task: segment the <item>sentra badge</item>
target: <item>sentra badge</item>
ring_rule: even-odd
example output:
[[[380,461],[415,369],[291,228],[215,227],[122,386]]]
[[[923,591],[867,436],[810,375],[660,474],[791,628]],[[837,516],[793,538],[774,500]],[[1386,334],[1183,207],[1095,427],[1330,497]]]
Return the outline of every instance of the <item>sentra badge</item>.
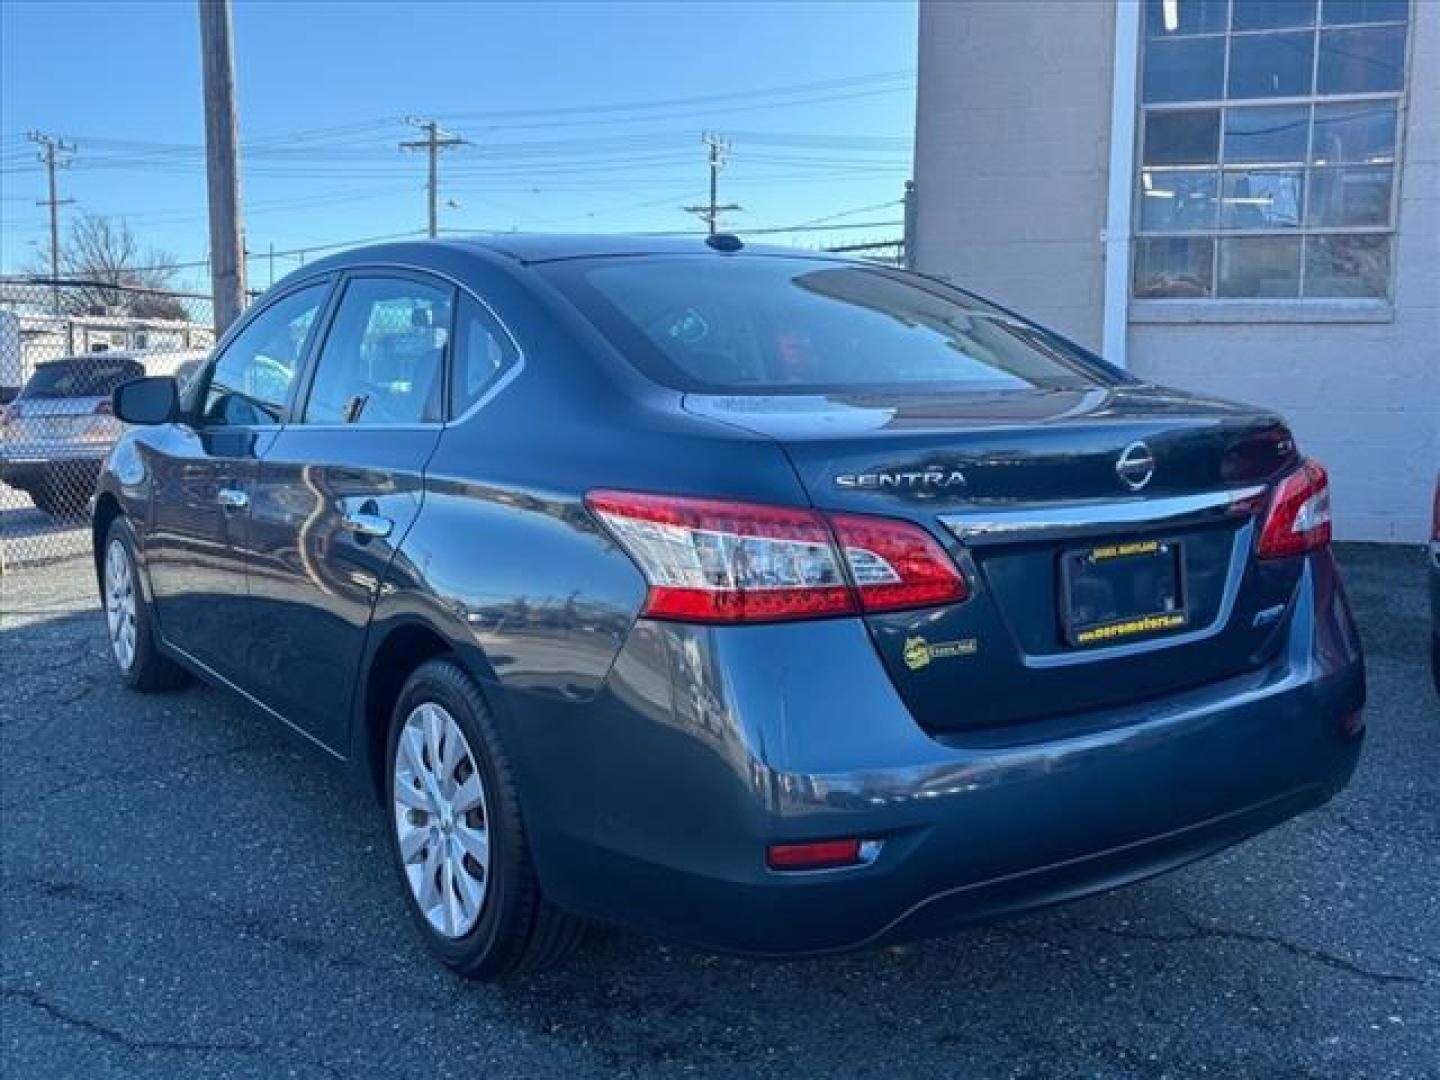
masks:
[[[927,468],[915,470],[884,470],[871,472],[840,474],[834,477],[835,485],[842,488],[877,490],[894,490],[920,492],[929,491],[941,491],[965,485],[966,481],[962,470],[947,468]]]
[[[978,650],[978,639],[970,638],[930,644],[923,636],[912,636],[907,639],[903,649],[903,657],[906,664],[912,671],[918,671],[936,660],[970,656]]]

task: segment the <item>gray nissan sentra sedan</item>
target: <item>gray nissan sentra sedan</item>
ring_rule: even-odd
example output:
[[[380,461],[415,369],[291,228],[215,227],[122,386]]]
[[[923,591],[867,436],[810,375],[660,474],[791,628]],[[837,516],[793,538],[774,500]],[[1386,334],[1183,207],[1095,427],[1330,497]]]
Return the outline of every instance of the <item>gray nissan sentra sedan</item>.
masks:
[[[593,919],[719,950],[779,957],[872,946],[1082,896],[1181,866],[1321,804],[1347,782],[1361,748],[1365,686],[1359,640],[1331,551],[1328,479],[1275,415],[1144,383],[1015,314],[926,276],[816,254],[751,247],[731,238],[510,237],[363,248],[306,267],[266,292],[182,393],[170,379],[142,378],[115,391],[115,413],[132,425],[106,462],[94,507],[95,555],[115,659],[127,685],[153,691],[195,675],[229,689],[345,765],[381,804],[405,898],[429,948],[452,969],[485,979],[559,958]]]

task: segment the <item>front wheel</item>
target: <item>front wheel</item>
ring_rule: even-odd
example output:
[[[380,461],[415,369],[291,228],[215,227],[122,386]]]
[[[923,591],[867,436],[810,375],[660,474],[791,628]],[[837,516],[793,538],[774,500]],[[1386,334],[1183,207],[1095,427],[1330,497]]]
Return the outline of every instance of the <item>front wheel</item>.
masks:
[[[412,674],[402,690],[392,715],[387,765],[391,847],[412,914],[431,952],[450,968],[467,977],[486,980],[549,966],[565,956],[578,940],[584,924],[550,904],[541,893],[521,815],[514,778],[489,711],[474,681],[451,659],[427,661]]]
[[[102,588],[107,627],[112,653],[122,678],[133,690],[148,691],[172,688],[188,682],[187,672],[158,650],[138,574],[133,545],[133,533],[123,517],[116,517],[107,531],[102,568]]]

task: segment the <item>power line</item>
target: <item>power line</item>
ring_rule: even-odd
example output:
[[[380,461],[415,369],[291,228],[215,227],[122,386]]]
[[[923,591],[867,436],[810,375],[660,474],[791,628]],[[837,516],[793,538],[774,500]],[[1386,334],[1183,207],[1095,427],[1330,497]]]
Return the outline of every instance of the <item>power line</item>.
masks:
[[[401,150],[426,150],[428,155],[428,235],[433,239],[438,233],[438,156],[442,150],[464,145],[466,140],[445,130],[433,119],[407,118],[407,123],[426,132],[425,139],[399,143]]]

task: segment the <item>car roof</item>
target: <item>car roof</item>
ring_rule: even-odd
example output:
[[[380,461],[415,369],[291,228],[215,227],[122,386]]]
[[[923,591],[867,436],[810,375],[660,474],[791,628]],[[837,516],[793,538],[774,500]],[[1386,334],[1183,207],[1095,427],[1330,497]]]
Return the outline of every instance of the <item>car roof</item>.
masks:
[[[720,253],[702,237],[690,235],[500,233],[446,240],[447,244],[462,247],[478,247],[526,263],[533,263],[577,258],[658,254],[692,254],[715,255]],[[760,254],[820,258],[836,261],[840,258],[830,253],[747,243],[740,237],[741,246],[735,254]]]

